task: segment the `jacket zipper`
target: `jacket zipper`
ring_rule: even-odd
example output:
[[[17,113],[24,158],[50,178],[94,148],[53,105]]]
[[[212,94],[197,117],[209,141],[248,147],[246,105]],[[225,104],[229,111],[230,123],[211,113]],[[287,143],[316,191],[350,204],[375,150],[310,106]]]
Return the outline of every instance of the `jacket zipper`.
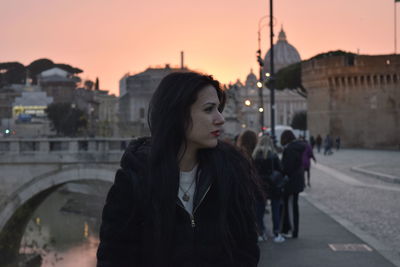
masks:
[[[179,202],[178,205],[180,207],[189,215],[191,223],[191,227],[194,228],[196,227],[196,223],[195,220],[194,215],[196,211],[202,202],[209,191],[211,187],[211,184],[207,189],[206,191],[200,200],[198,205],[196,207],[194,211],[192,212],[194,213],[189,213]]]

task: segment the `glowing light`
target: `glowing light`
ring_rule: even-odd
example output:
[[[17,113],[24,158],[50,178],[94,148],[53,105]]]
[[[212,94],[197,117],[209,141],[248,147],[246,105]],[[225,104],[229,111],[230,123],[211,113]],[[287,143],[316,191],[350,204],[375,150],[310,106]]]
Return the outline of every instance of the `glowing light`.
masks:
[[[257,83],[257,87],[260,88],[262,87],[262,84],[259,80]]]
[[[247,127],[246,124],[242,124],[241,126],[242,128],[246,128]]]
[[[270,73],[266,72],[268,73],[265,73],[266,78],[267,77],[270,77]]]
[[[87,222],[84,222],[84,238],[87,238],[89,235],[89,228]]]
[[[40,217],[36,217],[35,222],[37,225],[40,225],[41,221]]]
[[[260,113],[264,111],[264,109],[260,107],[259,110]]]
[[[251,105],[251,101],[247,99],[247,101],[246,99],[244,103],[246,106],[250,106]]]
[[[9,134],[10,132],[9,128],[8,130],[7,128],[5,131],[5,134]]]

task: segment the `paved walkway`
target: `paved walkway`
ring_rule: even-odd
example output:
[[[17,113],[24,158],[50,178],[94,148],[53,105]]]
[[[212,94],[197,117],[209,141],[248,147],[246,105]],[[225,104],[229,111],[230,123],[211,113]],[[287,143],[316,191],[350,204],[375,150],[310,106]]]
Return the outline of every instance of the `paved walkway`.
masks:
[[[259,267],[359,267],[395,267],[395,265],[385,258],[372,247],[363,241],[329,216],[316,207],[307,200],[307,196],[303,195],[300,199],[301,220],[300,229],[300,234],[298,239],[288,239],[283,243],[277,244],[269,240],[260,243],[261,257]]]
[[[307,194],[307,190],[300,196],[300,234],[298,239],[289,239],[279,245],[270,240],[260,243],[261,255],[259,266],[264,267],[332,267],[355,267],[359,266],[366,267],[400,267],[400,262],[396,256],[392,257],[387,253],[388,249],[349,222],[334,215],[325,207]],[[389,188],[396,185],[393,189],[395,193],[400,191],[398,186],[399,182],[400,151],[341,150],[328,157],[321,154],[316,154],[318,163],[316,166],[318,170],[331,175],[333,173],[340,180],[356,186],[371,182],[371,186]],[[269,216],[266,216],[267,227],[271,225]],[[361,170],[354,170],[355,166]]]
[[[386,182],[400,183],[400,151],[393,151],[358,149],[343,149],[345,150],[334,151],[333,155],[325,156],[321,153],[319,154],[314,151],[318,161],[325,165],[344,172],[348,174],[356,172],[385,181]]]

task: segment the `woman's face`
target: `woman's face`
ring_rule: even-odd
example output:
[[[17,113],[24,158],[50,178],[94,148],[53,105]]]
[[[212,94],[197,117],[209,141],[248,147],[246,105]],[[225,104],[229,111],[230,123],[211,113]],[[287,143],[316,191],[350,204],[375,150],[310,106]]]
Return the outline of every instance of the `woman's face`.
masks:
[[[190,108],[191,122],[186,132],[187,146],[187,150],[195,150],[203,148],[211,148],[217,146],[217,139],[220,134],[221,127],[224,123],[224,119],[222,115],[218,110],[220,103],[216,90],[213,86],[210,85],[203,88],[198,94],[197,99]]]

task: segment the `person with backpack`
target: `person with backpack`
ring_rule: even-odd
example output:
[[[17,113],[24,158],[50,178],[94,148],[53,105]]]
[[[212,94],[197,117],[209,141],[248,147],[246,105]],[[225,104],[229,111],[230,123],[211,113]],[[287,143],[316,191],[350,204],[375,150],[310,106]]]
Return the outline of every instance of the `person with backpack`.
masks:
[[[279,243],[286,241],[281,234],[280,228],[281,224],[281,207],[283,203],[282,199],[283,185],[283,179],[282,170],[279,158],[277,154],[270,136],[265,135],[260,138],[255,149],[254,148],[253,154],[254,164],[258,174],[263,183],[263,187],[267,196],[271,202],[271,210],[273,234],[274,234],[273,241]],[[262,213],[262,217],[257,220],[263,220],[264,213]],[[265,208],[265,201],[264,206]]]
[[[304,181],[304,169],[302,163],[302,156],[305,149],[304,141],[296,140],[295,136],[291,130],[286,130],[282,133],[280,142],[284,148],[282,156],[282,160],[283,174],[288,177],[288,181],[284,189],[284,208],[282,232],[286,237],[297,238],[299,231],[299,209],[298,202],[299,194],[303,191],[305,186]],[[290,231],[292,235],[288,235]]]

